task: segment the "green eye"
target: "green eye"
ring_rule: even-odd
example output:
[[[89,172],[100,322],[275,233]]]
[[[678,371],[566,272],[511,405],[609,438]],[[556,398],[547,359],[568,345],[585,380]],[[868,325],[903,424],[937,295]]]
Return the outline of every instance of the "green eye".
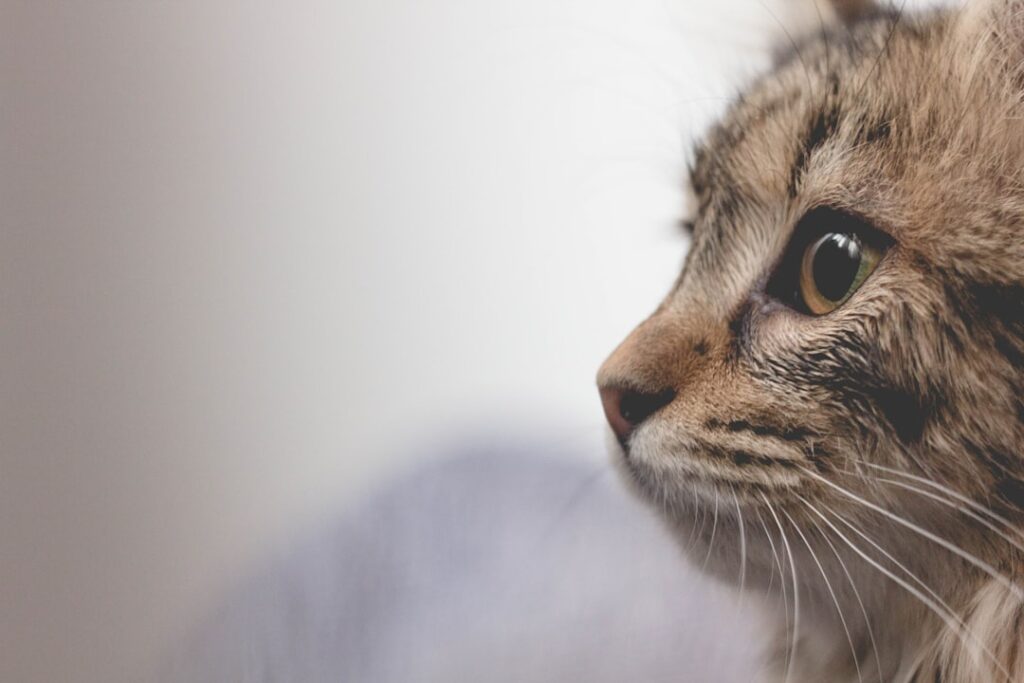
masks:
[[[873,271],[881,258],[880,250],[867,244],[855,233],[828,232],[807,246],[800,261],[799,294],[803,303],[810,312],[817,315],[827,314],[842,305],[862,284]]]

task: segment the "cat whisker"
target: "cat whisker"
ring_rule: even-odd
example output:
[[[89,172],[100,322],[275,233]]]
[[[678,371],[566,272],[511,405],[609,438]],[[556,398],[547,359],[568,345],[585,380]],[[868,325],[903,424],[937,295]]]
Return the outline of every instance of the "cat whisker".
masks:
[[[738,497],[733,486],[731,490],[737,514],[739,529],[740,564],[739,573],[739,604],[742,608],[745,593],[746,569],[747,560],[746,553],[746,540],[744,519]]]
[[[702,572],[705,570],[712,553],[717,529],[718,519],[719,496],[717,488],[715,491],[715,498],[713,522],[707,552],[701,568]]]
[[[778,558],[772,545],[771,547],[773,555],[775,559],[775,563],[769,563],[770,572],[765,593],[766,600],[770,596],[774,585],[776,564],[778,564]],[[766,535],[771,545],[771,539],[763,520],[759,510],[755,510],[762,527],[764,530]]]
[[[859,658],[848,626],[837,596],[833,589],[823,565],[820,561],[807,538],[788,512],[783,507],[782,512],[789,521],[803,542],[817,567],[825,583],[826,587],[835,606],[851,652],[859,683],[863,683],[863,676],[861,672]]]
[[[958,636],[965,645],[979,647],[991,660],[1005,677],[1008,683],[1013,680],[1009,673],[989,650],[979,642],[973,633],[947,604],[940,600],[936,601],[877,562],[851,541],[822,513],[802,496],[797,495],[798,499],[814,514],[822,520],[847,546],[866,562],[909,593],[940,618],[947,627]],[[914,574],[897,562],[887,553],[862,534],[862,536],[919,583],[925,585]],[[830,513],[852,529],[859,532],[852,524],[830,509]],[[928,592],[934,594],[932,590],[925,587]]]
[[[1000,572],[990,564],[945,539],[902,517],[880,506],[865,499],[809,469],[801,468],[804,473],[854,501],[929,540],[959,557],[982,571],[1009,590],[1019,599],[1024,599],[1024,593],[1020,586]]]
[[[937,491],[945,494],[975,511],[990,518],[1014,531],[1019,536],[1024,540],[1024,533],[1011,521],[965,495],[958,492],[933,480],[900,470],[866,462],[865,466],[905,478],[927,486]]]
[[[771,17],[780,28],[790,44],[802,66],[807,83],[808,92],[814,91],[811,78],[811,73],[808,65],[798,44],[792,34],[774,12],[768,6],[763,0],[757,0],[761,6]]]
[[[852,590],[863,617],[876,666],[879,683],[884,680],[878,649],[870,619],[865,605],[855,582],[844,560],[824,529],[815,523],[814,527],[820,532],[823,539],[831,550],[842,570]]]
[[[788,605],[788,595],[781,561],[774,542],[766,524],[759,510],[757,510],[758,518],[764,531],[770,547],[774,561],[771,572],[767,594],[769,595],[773,584],[776,566],[779,571],[781,592],[783,597],[783,613],[785,617],[786,628],[787,632],[790,630],[790,625]]]
[[[990,521],[965,506],[944,498],[939,495],[905,483],[885,478],[874,478],[877,482],[888,484],[926,497],[946,506],[959,511],[969,518],[977,522],[1004,540],[1019,551],[1024,552],[1024,544],[1014,539],[1008,534]]]
[[[823,509],[839,521],[872,547],[914,582],[938,604],[950,613],[955,613],[952,607],[945,602],[942,597],[915,573],[869,536],[861,529],[830,507],[823,504]]]
[[[879,51],[871,67],[858,87],[854,99],[859,100],[863,93],[864,89],[871,80],[875,71],[879,66],[883,58],[888,52],[897,28],[902,20],[904,12],[906,8],[907,0],[902,1],[893,19],[890,29],[882,47]]]
[[[780,520],[768,498],[762,494],[763,499],[776,523],[789,561],[793,593],[793,621],[791,634],[791,644],[788,656],[784,682],[789,683],[792,667],[796,659],[799,634],[799,590],[795,563],[791,547]]]
[[[690,520],[690,532],[686,547],[687,554],[692,549],[693,544],[697,542],[698,531],[697,526],[697,520],[696,509],[693,514],[689,516]],[[696,483],[691,483],[692,493],[692,497],[691,499],[699,509],[700,503],[699,495],[697,490]]]
[[[959,614],[933,589],[916,574],[850,521],[826,505],[824,509],[881,554],[914,582],[948,613],[965,635],[969,637],[970,643],[966,642],[964,637],[958,636],[965,645],[973,646],[972,657],[977,658],[976,648],[980,648],[987,657],[1001,668],[1005,675],[1009,678],[1009,674],[1001,665],[996,657],[978,638]]]
[[[980,524],[1016,549],[1024,553],[1024,544],[1021,540],[1012,538],[1009,534],[984,516],[986,515],[1005,525],[1022,538],[1021,533],[1010,521],[961,494],[933,481],[894,469],[877,466],[879,470],[903,476],[930,486],[937,492],[928,491],[919,487],[889,478],[869,475],[862,472],[852,472],[840,469],[835,470],[844,473],[859,476],[867,481],[886,484],[921,495],[959,512]],[[944,498],[940,493],[944,493],[953,499]],[[862,464],[874,467],[870,462]]]
[[[707,512],[706,508],[702,503],[702,499],[697,490],[696,484],[695,482],[693,487],[694,493],[693,501],[696,508],[694,515],[695,518],[699,512],[700,519],[700,523],[694,538],[694,543],[698,543],[700,538],[703,534],[707,519]],[[686,548],[688,552],[691,548]]]
[[[829,35],[818,3],[812,2],[816,14],[820,30],[820,36],[825,48],[826,73],[832,73],[831,54],[831,46],[828,37]]]

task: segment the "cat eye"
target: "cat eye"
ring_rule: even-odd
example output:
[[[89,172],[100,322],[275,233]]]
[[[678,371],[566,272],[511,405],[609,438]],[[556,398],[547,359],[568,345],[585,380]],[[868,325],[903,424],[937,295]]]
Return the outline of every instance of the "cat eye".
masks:
[[[875,269],[892,240],[859,218],[824,206],[809,213],[799,222],[786,255],[769,287],[769,291],[791,305],[812,315],[825,315],[839,308],[859,289]]]
[[[828,232],[807,247],[801,260],[799,291],[804,304],[811,313],[822,315],[833,311],[845,302],[861,285],[873,271],[881,257],[880,251],[863,242],[856,234],[835,232]]]

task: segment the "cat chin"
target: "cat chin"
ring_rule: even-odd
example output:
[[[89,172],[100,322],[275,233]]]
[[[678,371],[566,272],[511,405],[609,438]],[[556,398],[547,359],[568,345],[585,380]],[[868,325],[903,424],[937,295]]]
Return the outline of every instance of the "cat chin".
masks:
[[[683,510],[694,504],[700,494],[697,488],[698,482],[704,490],[707,486],[698,473],[693,471],[684,464],[687,459],[686,454],[657,453],[640,439],[635,438],[626,446],[615,443],[611,446],[613,462],[621,477],[632,491],[647,502],[659,504],[665,510]]]
[[[789,489],[795,489],[805,482],[796,472],[778,472],[753,464],[743,469],[717,462],[713,456],[703,451],[697,442],[670,430],[643,428],[637,431],[625,447],[612,438],[609,442],[613,462],[628,485],[643,498],[667,509],[679,509],[686,515],[690,509],[716,505],[725,500],[729,507],[762,508],[766,499],[777,500]]]
[[[702,573],[712,577],[733,589],[757,590],[762,592],[778,579],[774,556],[756,510],[740,506],[740,513],[734,500],[719,497],[719,506],[703,504],[688,506],[685,515],[679,509],[667,520],[669,529],[689,564]],[[774,524],[768,515],[768,524]]]
[[[627,486],[662,519],[692,567],[732,588],[763,591],[779,584],[776,552],[782,552],[781,541],[775,540],[779,547],[773,547],[768,535],[770,529],[774,537],[777,526],[776,515],[797,514],[798,510],[788,508],[778,491],[772,492],[747,485],[746,492],[741,492],[736,481],[715,478],[715,472],[701,467],[698,454],[658,448],[657,440],[641,433],[625,449],[613,438],[608,442],[614,465]],[[766,496],[772,503],[772,510],[764,503]]]

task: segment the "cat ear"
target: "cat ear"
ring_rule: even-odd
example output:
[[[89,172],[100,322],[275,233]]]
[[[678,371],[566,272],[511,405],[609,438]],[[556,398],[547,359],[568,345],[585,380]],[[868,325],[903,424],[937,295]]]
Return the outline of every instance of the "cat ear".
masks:
[[[831,8],[841,23],[847,25],[851,25],[855,23],[859,20],[876,13],[879,8],[874,0],[827,0],[827,3]]]

